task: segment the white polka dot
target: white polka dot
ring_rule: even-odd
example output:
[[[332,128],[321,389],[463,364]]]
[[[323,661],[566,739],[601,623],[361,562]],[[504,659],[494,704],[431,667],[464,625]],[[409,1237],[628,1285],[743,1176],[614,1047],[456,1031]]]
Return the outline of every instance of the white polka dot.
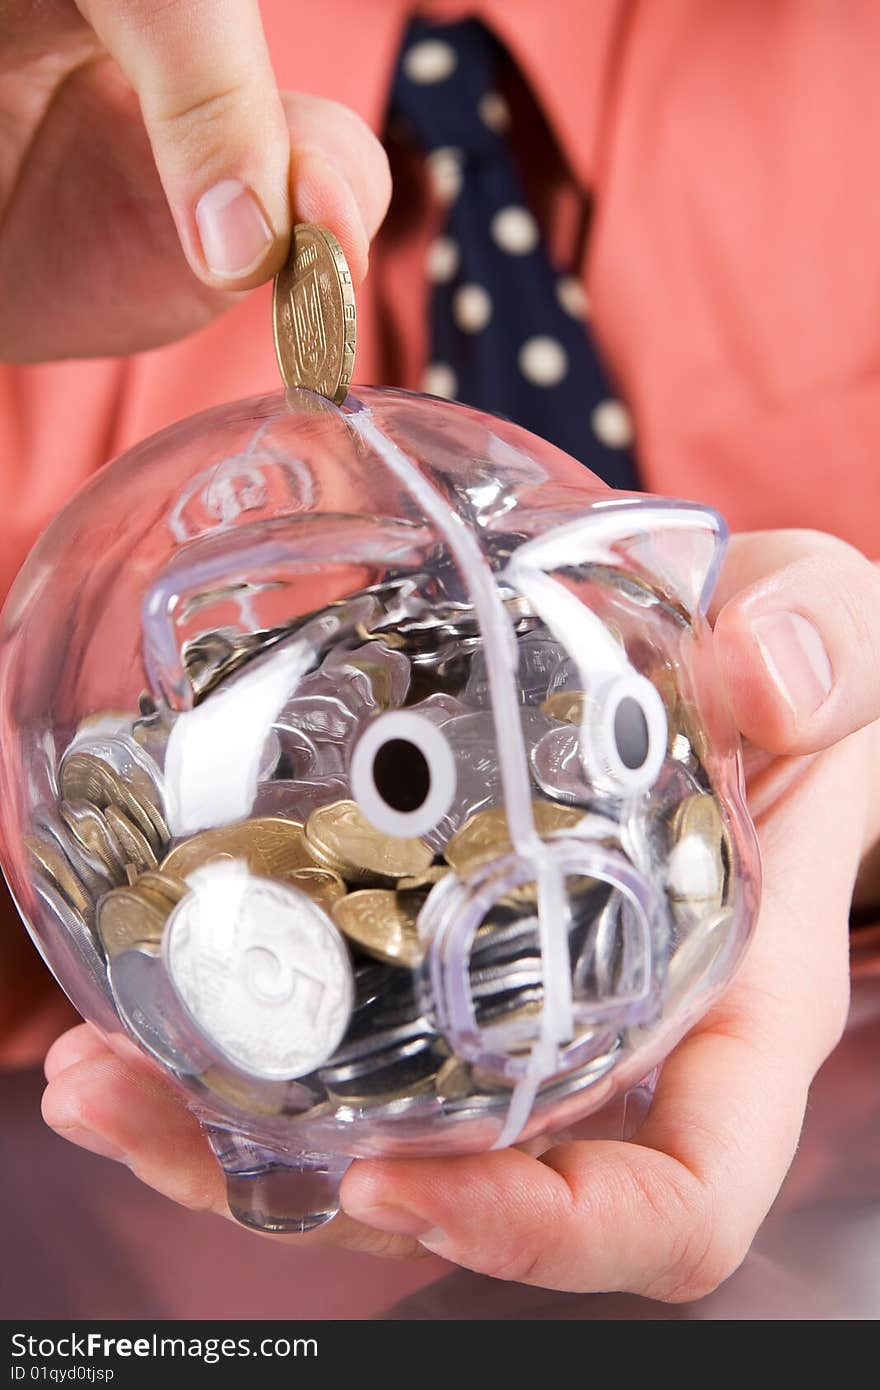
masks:
[[[459,327],[465,332],[479,332],[486,326],[492,316],[492,304],[490,296],[482,286],[475,284],[466,284],[459,287],[454,293],[452,306],[454,319]]]
[[[453,147],[441,147],[429,154],[426,161],[435,194],[441,202],[450,203],[459,195],[462,183],[462,151]]]
[[[589,314],[589,300],[581,282],[575,276],[567,275],[559,278],[557,282],[557,295],[558,301],[563,310],[572,317],[578,319],[585,319]]]
[[[510,125],[510,110],[506,99],[498,92],[490,91],[481,98],[478,107],[478,111],[480,118],[487,127],[497,133],[504,133]]]
[[[524,207],[513,205],[502,209],[492,217],[490,229],[493,240],[504,251],[513,255],[525,255],[532,251],[538,243],[539,231],[536,221],[530,212]]]
[[[628,411],[623,403],[616,399],[606,399],[598,404],[594,409],[591,416],[591,426],[598,440],[608,448],[626,448],[632,443],[634,436],[633,424]]]
[[[412,82],[422,85],[433,84],[447,79],[457,66],[457,55],[454,48],[448,43],[439,39],[425,39],[413,45],[406,54],[403,61],[403,68],[406,75]]]
[[[444,236],[436,239],[429,248],[426,263],[426,270],[429,280],[435,283],[446,283],[452,280],[456,273],[460,258],[460,253],[458,244],[453,238]]]
[[[431,363],[424,372],[422,382],[422,391],[428,394],[445,398],[454,398],[457,388],[457,380],[456,373],[447,363]]]
[[[532,384],[549,387],[557,385],[564,377],[568,369],[568,360],[564,347],[556,340],[547,336],[536,336],[526,341],[519,352],[518,361],[521,372]]]

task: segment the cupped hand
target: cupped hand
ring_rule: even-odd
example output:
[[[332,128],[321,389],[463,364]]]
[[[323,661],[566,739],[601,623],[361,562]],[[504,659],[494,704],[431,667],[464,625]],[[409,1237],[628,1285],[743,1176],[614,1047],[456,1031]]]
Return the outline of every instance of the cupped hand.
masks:
[[[313,96],[278,93],[255,0],[0,0],[0,360],[20,362],[124,353],[152,347],[189,333],[278,270],[286,251],[292,219],[322,222],[336,232],[358,283],[365,273],[370,239],[385,215],[391,182],[383,149],[363,122],[343,105]]]
[[[842,1033],[848,1003],[848,914],[860,863],[880,834],[880,616],[880,573],[848,545],[819,533],[790,531],[737,536],[729,552],[714,611],[717,649],[739,726],[746,737],[750,806],[757,825],[764,865],[764,894],[757,928],[743,965],[725,994],[673,1052],[662,1070],[653,1106],[633,1141],[549,1141],[539,1157],[514,1149],[468,1157],[355,1162],[342,1183],[343,1216],[311,1237],[394,1255],[433,1251],[473,1271],[570,1291],[629,1291],[667,1300],[693,1299],[715,1288],[742,1260],[785,1175],[797,1145],[811,1079]],[[62,1037],[48,1054],[44,1116],[54,1129],[88,1148],[124,1160],[144,1182],[185,1205],[227,1215],[223,1179],[196,1122],[130,1043],[115,1053],[85,1024]]]

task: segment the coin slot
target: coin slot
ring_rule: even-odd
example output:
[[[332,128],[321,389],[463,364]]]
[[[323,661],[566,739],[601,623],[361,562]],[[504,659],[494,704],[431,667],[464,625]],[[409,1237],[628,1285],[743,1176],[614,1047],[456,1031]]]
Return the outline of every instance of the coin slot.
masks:
[[[454,798],[456,786],[456,766],[448,740],[439,728],[425,717],[410,710],[393,710],[381,714],[368,725],[355,748],[351,763],[352,795],[363,814],[375,828],[391,836],[406,838],[422,836],[430,832],[447,812]]]

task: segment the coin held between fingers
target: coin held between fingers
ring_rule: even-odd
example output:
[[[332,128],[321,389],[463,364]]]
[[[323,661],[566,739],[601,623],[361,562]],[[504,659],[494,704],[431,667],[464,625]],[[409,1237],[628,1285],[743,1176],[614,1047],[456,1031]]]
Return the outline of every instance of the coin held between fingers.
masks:
[[[351,274],[342,247],[330,231],[313,224],[297,224],[293,230],[288,258],[275,280],[273,298],[273,326],[277,360],[285,387],[310,389],[337,404],[343,402],[351,382],[356,348],[356,308]]]

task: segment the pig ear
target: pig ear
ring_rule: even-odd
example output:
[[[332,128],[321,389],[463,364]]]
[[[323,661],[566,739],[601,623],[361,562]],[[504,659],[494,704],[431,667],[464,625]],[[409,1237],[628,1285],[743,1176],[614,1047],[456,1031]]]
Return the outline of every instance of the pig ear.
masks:
[[[715,587],[727,544],[727,527],[720,515],[710,508],[684,502],[647,499],[636,506],[619,510],[613,522],[610,508],[602,522],[603,536],[618,554],[626,557],[643,575],[679,601],[690,614],[705,616]],[[619,529],[616,538],[612,539],[615,521]]]
[[[589,560],[631,568],[693,615],[705,616],[727,544],[727,527],[717,511],[699,504],[637,496],[604,498],[576,520],[553,529],[525,545],[515,556],[516,562],[552,569]]]

